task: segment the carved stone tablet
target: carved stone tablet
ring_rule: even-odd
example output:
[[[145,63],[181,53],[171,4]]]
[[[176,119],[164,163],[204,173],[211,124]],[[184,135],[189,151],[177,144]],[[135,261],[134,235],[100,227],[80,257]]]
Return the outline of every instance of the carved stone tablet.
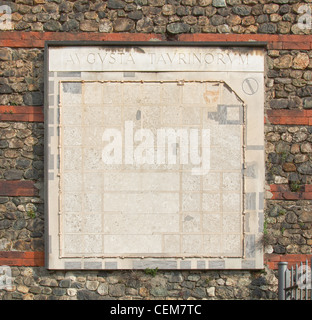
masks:
[[[49,43],[46,52],[47,73],[46,120],[46,217],[48,221],[47,231],[47,267],[51,269],[141,269],[147,268],[172,269],[255,269],[263,267],[262,242],[264,167],[263,109],[264,101],[263,81],[264,73],[264,54],[261,49],[174,45],[170,46],[143,43],[139,46],[121,45],[56,46]]]

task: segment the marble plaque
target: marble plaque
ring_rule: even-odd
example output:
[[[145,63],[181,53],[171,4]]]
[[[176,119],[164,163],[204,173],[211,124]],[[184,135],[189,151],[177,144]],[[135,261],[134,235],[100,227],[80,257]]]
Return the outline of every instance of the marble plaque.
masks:
[[[46,46],[46,169],[46,195],[47,243],[46,261],[48,269],[93,269],[140,269],[150,267],[162,269],[201,269],[257,269],[262,267],[262,229],[264,174],[263,89],[264,67],[264,53],[262,49],[249,47],[241,48],[152,44],[143,43],[139,46],[121,45],[56,46],[51,43]]]

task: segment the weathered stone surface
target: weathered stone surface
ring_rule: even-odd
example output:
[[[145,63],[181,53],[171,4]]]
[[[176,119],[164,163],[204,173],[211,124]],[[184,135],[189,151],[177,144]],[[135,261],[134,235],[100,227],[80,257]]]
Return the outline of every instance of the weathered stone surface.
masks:
[[[270,107],[273,109],[284,109],[288,107],[289,101],[288,99],[275,99],[270,101]]]
[[[120,297],[124,295],[125,293],[125,285],[123,284],[116,284],[114,285],[109,285],[109,294],[113,297]]]
[[[283,69],[290,68],[292,65],[292,61],[293,59],[291,55],[287,54],[285,55],[284,55],[279,58],[274,60],[274,67],[276,67],[278,69]]]
[[[125,7],[126,5],[125,1],[117,0],[108,0],[107,4],[107,8],[112,9],[121,9]]]
[[[38,106],[44,105],[43,104],[43,94],[40,92],[27,92],[23,97],[23,102],[24,100],[25,105]]]
[[[296,69],[300,69],[302,70],[307,68],[310,62],[308,54],[304,53],[298,53],[294,59],[293,62],[293,68]]]
[[[184,23],[172,23],[167,26],[167,31],[172,34],[175,34],[186,33],[190,31],[190,26]]]
[[[119,32],[124,32],[129,31],[133,29],[135,25],[134,21],[131,20],[126,18],[119,18],[114,21],[113,26],[114,31]]]
[[[18,180],[22,179],[23,173],[23,171],[22,170],[10,169],[12,170],[7,170],[4,174],[4,178],[7,180]]]
[[[312,107],[312,98],[310,97],[306,98],[305,98],[303,103],[303,107],[306,109],[311,109]]]
[[[86,20],[81,22],[80,23],[80,29],[81,31],[90,32],[98,31],[99,27],[97,22],[94,20]]]
[[[153,22],[153,20],[149,18],[143,18],[137,22],[136,30],[140,32],[148,33],[152,32],[154,27]]]
[[[46,31],[57,31],[61,30],[61,23],[55,20],[51,20],[44,23],[43,28]]]
[[[283,166],[283,170],[287,172],[297,171],[296,170],[296,166],[292,163],[285,163]]]

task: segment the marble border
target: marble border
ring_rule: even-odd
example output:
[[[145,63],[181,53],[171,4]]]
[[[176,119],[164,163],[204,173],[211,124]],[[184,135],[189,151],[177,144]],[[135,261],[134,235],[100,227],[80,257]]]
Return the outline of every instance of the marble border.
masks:
[[[245,186],[246,202],[245,212],[243,212],[244,222],[244,248],[243,257],[231,258],[220,257],[216,258],[203,257],[151,258],[104,258],[98,257],[62,258],[59,252],[60,242],[58,236],[58,227],[59,212],[55,205],[58,201],[59,179],[59,166],[58,125],[59,83],[63,80],[83,81],[91,75],[87,72],[55,70],[48,70],[49,48],[55,46],[59,47],[72,45],[72,43],[58,43],[47,43],[45,53],[45,179],[45,193],[46,199],[45,204],[46,268],[51,269],[84,269],[88,270],[103,269],[109,270],[122,269],[136,269],[157,268],[167,270],[176,269],[185,270],[194,269],[198,270],[241,269],[263,269],[263,250],[262,246],[263,224],[264,161],[264,140],[262,126],[258,120],[263,119],[264,93],[260,91],[253,96],[244,94],[234,71],[225,81],[233,86],[246,105],[245,112],[240,112],[240,121],[245,120],[246,126],[246,133],[245,158],[243,171],[246,181]],[[257,77],[259,84],[259,88],[263,87],[264,72],[251,73],[247,77]],[[264,56],[264,50],[256,46],[258,54]],[[191,44],[180,43],[174,45],[187,46]],[[209,43],[201,43],[200,46],[209,46]],[[253,50],[251,43],[246,49]],[[132,44],[117,44],[128,46]],[[225,44],[219,43],[220,48]],[[91,41],[88,45],[95,45]],[[218,42],[213,44],[218,47]],[[139,43],[143,46],[147,43]],[[154,42],[156,49],[158,44]],[[219,80],[217,74],[215,80]],[[193,46],[198,44],[192,42]],[[148,46],[153,45],[148,42]],[[259,113],[262,118],[258,118]]]

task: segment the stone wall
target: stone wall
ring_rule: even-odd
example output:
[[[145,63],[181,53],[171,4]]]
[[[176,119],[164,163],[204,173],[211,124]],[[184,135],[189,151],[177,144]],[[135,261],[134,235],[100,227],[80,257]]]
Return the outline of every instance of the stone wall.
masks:
[[[300,14],[298,10],[302,2],[294,0],[276,0],[272,1],[258,0],[139,0],[113,0],[103,1],[99,0],[89,1],[85,0],[71,1],[57,0],[53,1],[39,0],[20,0],[10,5],[13,13],[12,18],[14,30],[27,31],[72,32],[102,32],[107,33],[122,32],[157,33],[172,35],[183,33],[231,33],[294,34],[303,34],[307,31],[302,30],[295,25]]]
[[[141,271],[104,271],[94,272],[82,271],[64,272],[60,271],[50,272],[42,267],[31,268],[27,267],[12,267],[12,275],[14,282],[12,289],[0,290],[0,299],[7,300],[94,300],[114,300],[118,299],[135,300],[223,300],[276,299],[276,292],[278,283],[273,271],[269,270],[261,272],[235,271],[222,272],[212,271],[205,272],[171,271],[166,272],[149,270]]]
[[[44,249],[43,144],[43,45],[45,40],[145,40],[151,39],[193,41],[268,41],[267,59],[265,132],[266,142],[266,200],[263,242],[267,261],[274,258],[302,261],[311,253],[312,237],[312,129],[312,42],[311,29],[301,30],[296,23],[300,16],[299,7],[306,2],[294,0],[138,0],[79,1],[18,0],[10,2],[1,1],[0,5],[8,3],[12,10],[12,30],[2,31],[0,35],[0,248],[0,265],[11,265],[13,280],[13,288],[0,290],[0,299],[277,299],[276,264],[267,263],[264,271],[184,271],[180,272],[160,271],[144,271],[54,272],[45,270],[42,253]],[[40,254],[40,258],[34,258],[28,253]]]

